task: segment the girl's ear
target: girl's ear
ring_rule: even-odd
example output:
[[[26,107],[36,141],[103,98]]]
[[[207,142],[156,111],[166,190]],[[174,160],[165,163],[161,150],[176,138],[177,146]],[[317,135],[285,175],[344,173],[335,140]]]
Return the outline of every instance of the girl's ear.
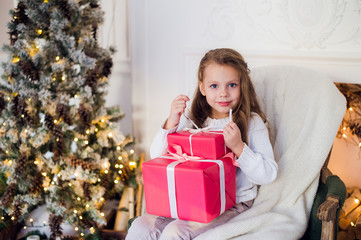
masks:
[[[199,84],[198,84],[200,91],[203,96],[205,96],[205,93],[204,86],[203,82],[199,81]]]

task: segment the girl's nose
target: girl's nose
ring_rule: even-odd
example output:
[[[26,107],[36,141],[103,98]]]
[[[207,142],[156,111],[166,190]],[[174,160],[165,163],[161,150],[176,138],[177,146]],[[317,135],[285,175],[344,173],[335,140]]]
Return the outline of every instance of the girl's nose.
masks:
[[[228,92],[226,88],[224,87],[223,86],[220,90],[220,96],[225,97],[229,96],[228,95]]]

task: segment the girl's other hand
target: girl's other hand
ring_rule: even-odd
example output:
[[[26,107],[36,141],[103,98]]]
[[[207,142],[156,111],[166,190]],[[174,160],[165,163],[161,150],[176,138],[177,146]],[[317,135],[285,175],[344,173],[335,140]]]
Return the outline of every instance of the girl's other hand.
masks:
[[[243,142],[240,130],[236,124],[237,123],[231,122],[224,127],[223,132],[225,142],[227,147],[232,150],[235,155],[236,155],[238,159],[241,154],[242,154],[244,146],[244,142]]]
[[[179,95],[173,100],[171,104],[171,108],[169,116],[164,126],[164,129],[170,129],[176,127],[179,123],[181,115],[183,114],[186,108],[186,102],[190,100],[186,95]]]

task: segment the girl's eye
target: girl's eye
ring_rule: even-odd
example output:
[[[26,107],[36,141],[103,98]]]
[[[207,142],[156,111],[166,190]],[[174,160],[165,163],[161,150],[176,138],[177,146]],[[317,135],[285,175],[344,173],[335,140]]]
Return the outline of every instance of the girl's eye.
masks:
[[[209,86],[211,87],[209,88],[217,88],[217,84],[213,84]]]
[[[231,83],[230,82],[229,87],[233,88],[237,86],[237,84],[235,83]]]

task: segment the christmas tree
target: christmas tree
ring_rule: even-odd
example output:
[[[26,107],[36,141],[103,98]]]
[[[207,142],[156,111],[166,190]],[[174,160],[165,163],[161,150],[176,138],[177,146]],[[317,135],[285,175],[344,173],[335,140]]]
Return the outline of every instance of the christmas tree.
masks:
[[[133,140],[131,136],[124,136],[118,129],[118,122],[124,114],[117,107],[105,108],[105,97],[112,66],[112,54],[114,50],[101,48],[97,41],[97,31],[104,18],[97,0],[21,0],[15,9],[10,12],[12,18],[8,25],[10,40],[10,44],[3,47],[10,59],[3,64],[4,73],[0,82],[0,197],[0,230],[10,224],[22,223],[36,206],[46,203],[50,216],[47,224],[51,227],[51,239],[62,236],[61,224],[65,222],[70,223],[81,236],[92,234],[101,226],[105,224],[104,214],[100,210],[106,199],[120,196],[123,186],[131,184],[136,166],[137,159],[132,148]]]

